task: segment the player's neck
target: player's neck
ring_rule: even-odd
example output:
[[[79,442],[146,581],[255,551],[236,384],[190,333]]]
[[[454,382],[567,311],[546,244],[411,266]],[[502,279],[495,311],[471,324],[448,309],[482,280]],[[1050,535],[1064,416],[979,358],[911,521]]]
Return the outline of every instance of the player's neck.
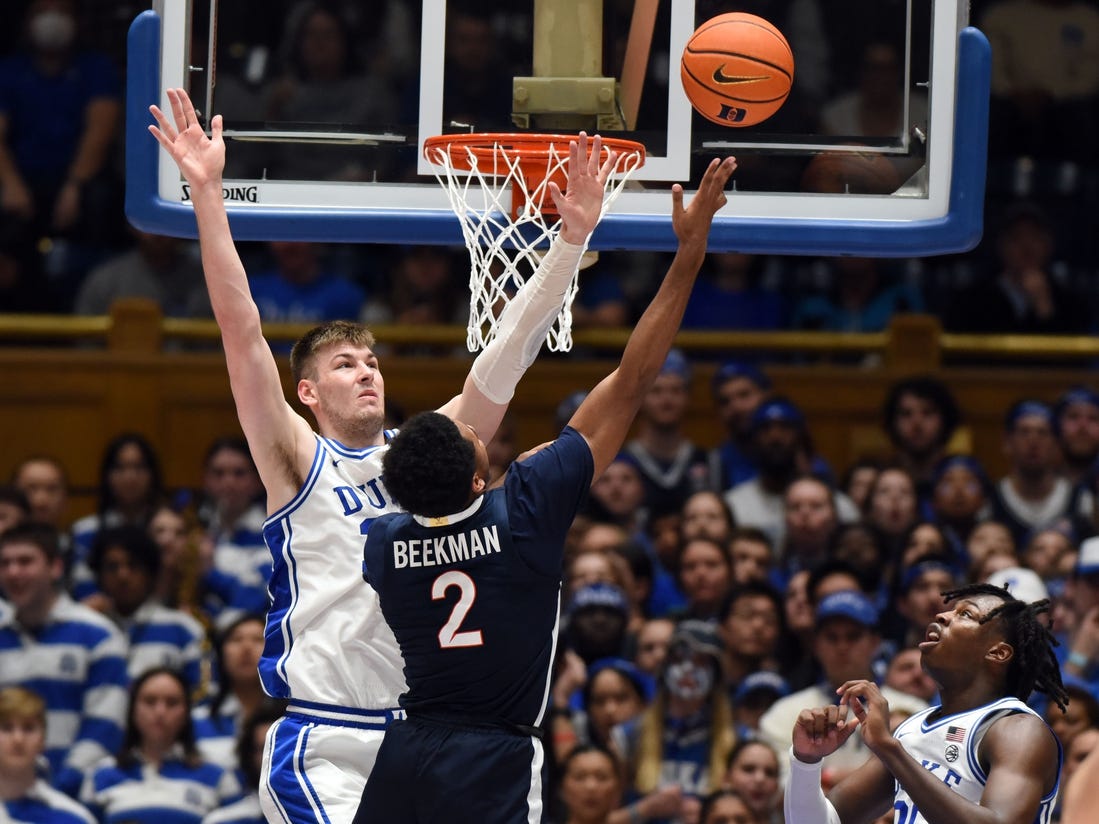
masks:
[[[385,441],[384,427],[339,426],[331,424],[317,426],[322,437],[335,441],[346,448],[358,450],[384,445]]]
[[[941,685],[939,694],[942,706],[938,712],[939,717],[943,717],[960,714],[986,705],[1002,698],[1007,697],[1002,685],[992,685],[987,683],[982,679],[972,679],[964,685]]]

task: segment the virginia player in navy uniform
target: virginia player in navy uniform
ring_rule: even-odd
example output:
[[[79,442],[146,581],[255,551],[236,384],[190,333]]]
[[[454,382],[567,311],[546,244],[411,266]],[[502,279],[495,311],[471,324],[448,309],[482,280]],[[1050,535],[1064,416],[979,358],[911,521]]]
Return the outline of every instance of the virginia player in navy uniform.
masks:
[[[556,440],[513,464],[500,485],[486,492],[489,464],[484,445],[470,426],[431,412],[413,417],[392,442],[382,464],[387,489],[407,512],[379,517],[366,541],[364,574],[379,595],[381,608],[401,647],[408,690],[399,700],[408,717],[388,729],[354,822],[540,822],[544,751],[538,732],[547,704],[552,659],[557,637],[563,545],[567,532],[592,483],[619,451],[643,396],[665,360],[702,261],[712,217],[725,202],[724,187],[736,165],[730,158],[711,163],[691,204],[684,210],[682,186],[673,187],[673,224],[680,247],[659,291],[630,336],[619,367],[589,394]]]
[[[929,626],[920,647],[923,665],[939,686],[942,703],[905,719],[891,735],[888,704],[877,687],[868,681],[850,681],[838,688],[838,704],[802,711],[794,727],[790,777],[785,794],[786,821],[801,824],[849,824],[873,821],[893,807],[895,824],[1048,824],[1057,796],[1062,758],[1061,747],[1049,726],[1024,702],[1035,689],[1046,694],[1064,710],[1067,701],[1048,630],[1038,615],[1049,610],[1049,600],[1027,603],[990,584],[975,584],[942,594],[948,606]],[[838,748],[857,728],[874,757],[837,784],[825,799],[820,786],[820,759]]]

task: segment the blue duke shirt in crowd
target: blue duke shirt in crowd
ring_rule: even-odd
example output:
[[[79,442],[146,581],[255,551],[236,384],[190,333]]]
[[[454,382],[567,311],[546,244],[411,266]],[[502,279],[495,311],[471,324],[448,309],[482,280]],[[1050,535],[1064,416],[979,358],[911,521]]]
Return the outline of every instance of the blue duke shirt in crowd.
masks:
[[[367,537],[364,574],[379,594],[383,614],[396,636],[404,658],[408,691],[401,696],[401,706],[410,714],[433,712],[533,726],[541,723],[558,626],[561,570],[565,536],[592,482],[593,464],[590,449],[581,435],[568,427],[552,445],[510,468],[503,486],[479,496],[469,509],[446,518],[430,519],[404,513],[378,518]]]
[[[26,794],[18,798],[0,801],[0,820],[7,824],[96,824],[96,819],[87,809],[59,791],[51,787],[43,780],[39,779]]]
[[[56,787],[74,795],[79,787],[83,770],[118,749],[122,742],[127,700],[126,640],[105,616],[62,595],[57,599],[43,627],[30,631],[21,626],[10,611],[0,616],[0,686],[23,686],[37,693],[46,702],[47,718],[46,757],[50,767],[50,781]]]
[[[980,764],[978,754],[981,742],[992,723],[1008,715],[1026,713],[1042,719],[1037,713],[1020,700],[1009,697],[961,713],[934,717],[942,708],[933,707],[913,715],[903,721],[893,733],[905,751],[953,790],[975,804],[980,802],[988,778]],[[896,824],[926,824],[926,820],[902,786],[897,785],[894,808]],[[1058,740],[1058,780],[1051,791],[1042,798],[1035,824],[1047,824],[1051,819],[1059,787],[1063,753]]]
[[[212,764],[190,763],[183,757],[182,747],[178,746],[159,764],[145,762],[136,750],[130,763],[120,764],[116,758],[107,759],[88,774],[81,789],[81,800],[93,810],[103,824],[130,824],[134,822],[156,822],[160,824],[199,824],[207,814],[241,797],[241,786],[232,773]]]
[[[209,534],[214,543],[213,566],[205,575],[203,582],[208,594],[203,606],[219,628],[225,627],[244,614],[251,613],[263,614],[267,608],[267,581],[271,568],[271,556],[264,540],[263,529],[267,517],[264,504],[256,503],[249,507],[231,528],[223,528],[215,515],[211,516],[208,527]]]
[[[200,694],[209,676],[206,652],[206,633],[201,624],[192,616],[180,610],[171,608],[151,599],[143,604],[129,617],[112,616],[129,641],[127,660],[129,678],[134,679],[152,667],[167,666],[179,670],[194,694]]]

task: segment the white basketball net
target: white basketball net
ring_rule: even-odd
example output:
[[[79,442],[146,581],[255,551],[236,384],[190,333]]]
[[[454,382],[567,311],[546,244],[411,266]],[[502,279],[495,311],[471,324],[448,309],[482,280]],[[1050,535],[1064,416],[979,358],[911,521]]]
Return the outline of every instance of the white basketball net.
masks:
[[[429,153],[428,158],[434,165],[436,177],[448,195],[451,207],[461,223],[464,239],[470,255],[470,309],[466,344],[471,353],[485,347],[495,336],[497,320],[513,293],[533,274],[562,223],[558,215],[544,216],[539,208],[542,203],[552,204],[547,182],[557,175],[566,173],[569,137],[561,137],[560,141],[549,142],[546,172],[528,192],[520,155],[495,142],[491,160],[483,170],[473,147],[452,144]],[[644,162],[642,152],[619,152],[607,183],[599,219],[603,218],[624,187],[630,174]],[[546,337],[549,350],[565,352],[571,350],[571,305],[578,289],[578,277],[574,275],[565,296],[562,308]]]

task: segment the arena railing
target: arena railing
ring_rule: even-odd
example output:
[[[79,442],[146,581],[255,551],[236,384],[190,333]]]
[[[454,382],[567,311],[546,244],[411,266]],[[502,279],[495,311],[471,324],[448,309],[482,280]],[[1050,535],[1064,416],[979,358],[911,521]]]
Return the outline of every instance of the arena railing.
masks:
[[[680,331],[675,345],[708,360],[764,352],[787,356],[801,356],[809,360],[837,358],[846,363],[865,358],[882,365],[932,371],[956,361],[1001,363],[1064,362],[1067,367],[1099,356],[1099,337],[1077,336],[994,334],[966,334],[944,331],[938,319],[929,315],[895,315],[885,332],[847,333],[807,331]],[[71,343],[91,344],[109,350],[149,351],[193,345],[203,348],[216,343],[221,335],[213,320],[164,318],[154,302],[137,299],[118,300],[109,316],[92,316],[0,314],[0,344]],[[386,324],[371,327],[377,339],[396,352],[403,347],[436,347],[454,352],[464,345],[466,330],[456,325],[410,325]],[[630,332],[625,329],[579,329],[574,332],[575,349],[585,354],[621,352]],[[298,323],[266,323],[263,332],[272,343],[291,343],[310,326]]]

